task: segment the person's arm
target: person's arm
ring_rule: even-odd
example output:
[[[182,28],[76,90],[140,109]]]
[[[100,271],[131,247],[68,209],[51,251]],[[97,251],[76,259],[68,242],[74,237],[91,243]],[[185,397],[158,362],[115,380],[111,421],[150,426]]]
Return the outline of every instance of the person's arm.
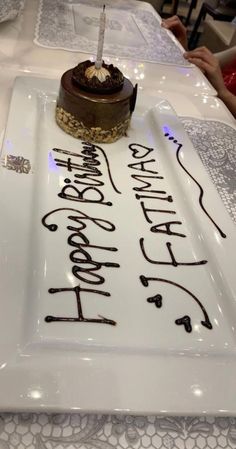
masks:
[[[229,64],[233,61],[231,60],[236,60],[236,46],[232,47],[223,51],[216,53],[215,54],[220,64],[221,69],[222,68],[228,64]]]
[[[187,34],[187,33],[186,29],[182,23],[178,16],[173,16],[169,18],[162,21],[162,26],[167,29],[171,31],[186,51],[188,47]]]
[[[222,100],[227,107],[235,118],[236,118],[236,96],[232,93],[226,88],[224,90],[218,93],[218,97]]]
[[[230,111],[236,119],[236,98],[225,86],[219,62],[217,58],[205,47],[200,47],[196,49],[185,53],[184,56],[188,61],[194,64],[201,69],[218,93],[218,97],[223,101]]]

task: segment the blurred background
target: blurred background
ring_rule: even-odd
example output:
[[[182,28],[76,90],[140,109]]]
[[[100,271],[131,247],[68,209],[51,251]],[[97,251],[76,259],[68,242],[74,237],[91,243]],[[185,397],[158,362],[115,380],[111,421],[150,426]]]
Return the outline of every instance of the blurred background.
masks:
[[[189,49],[193,49],[197,46],[204,45],[208,47],[214,53],[228,49],[236,45],[236,0],[156,0],[148,0],[160,15],[164,18],[177,14],[188,29],[188,35]]]

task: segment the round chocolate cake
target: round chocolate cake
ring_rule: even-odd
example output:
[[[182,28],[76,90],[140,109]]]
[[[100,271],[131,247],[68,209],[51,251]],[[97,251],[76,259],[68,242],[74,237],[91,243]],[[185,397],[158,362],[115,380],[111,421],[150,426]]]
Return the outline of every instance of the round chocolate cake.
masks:
[[[77,138],[83,139],[88,141],[110,143],[115,141],[126,134],[135,105],[137,92],[137,84],[134,88],[132,84],[115,66],[102,63],[102,67],[97,69],[94,63],[90,61],[85,61],[73,69],[69,70],[62,75],[58,100],[56,110],[56,122],[65,132]]]

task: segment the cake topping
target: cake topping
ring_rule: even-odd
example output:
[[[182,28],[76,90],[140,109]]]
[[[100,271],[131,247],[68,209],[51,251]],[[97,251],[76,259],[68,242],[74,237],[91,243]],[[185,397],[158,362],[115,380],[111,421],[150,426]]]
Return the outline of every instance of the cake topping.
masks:
[[[110,72],[104,67],[98,68],[97,69],[95,65],[91,65],[93,66],[88,67],[85,72],[85,76],[89,79],[91,79],[94,77],[95,77],[102,83],[106,82],[106,78],[111,76]]]
[[[103,62],[101,68],[97,69],[93,61],[87,60],[77,65],[73,70],[72,80],[75,85],[82,89],[87,91],[92,92],[99,94],[108,94],[112,93],[117,92],[122,89],[124,81],[124,77],[122,73],[118,68],[113,66],[112,64],[108,65]]]

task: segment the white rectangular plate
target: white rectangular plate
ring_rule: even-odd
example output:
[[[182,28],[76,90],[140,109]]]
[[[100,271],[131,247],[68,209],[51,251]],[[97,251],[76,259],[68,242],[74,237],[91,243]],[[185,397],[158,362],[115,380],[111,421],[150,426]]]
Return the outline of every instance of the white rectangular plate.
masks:
[[[140,93],[128,136],[111,145],[87,144],[64,133],[55,123],[54,115],[58,86],[57,81],[25,77],[16,79],[1,157],[0,182],[0,249],[1,316],[0,322],[0,410],[80,410],[87,411],[185,414],[236,412],[235,399],[235,315],[236,284],[235,275],[235,229],[216,191],[174,112],[166,101]]]

